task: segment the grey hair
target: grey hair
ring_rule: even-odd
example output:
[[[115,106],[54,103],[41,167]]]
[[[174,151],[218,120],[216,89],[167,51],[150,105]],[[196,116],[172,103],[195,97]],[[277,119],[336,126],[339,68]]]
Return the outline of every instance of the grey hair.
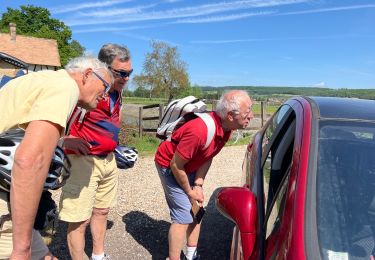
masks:
[[[131,59],[130,52],[126,46],[115,44],[109,43],[104,45],[103,45],[99,52],[98,56],[99,60],[100,60],[105,63],[109,66],[111,66],[114,60],[117,59],[121,61],[122,62],[126,62]]]
[[[72,59],[66,64],[65,69],[68,73],[81,72],[85,71],[86,69],[90,68],[94,71],[103,76],[103,72],[107,72],[110,76],[111,77],[111,81],[113,81],[113,77],[111,72],[108,69],[108,67],[106,63],[102,62],[98,59],[93,56],[84,55],[84,56],[77,57]]]
[[[249,98],[249,96],[247,92],[243,90],[230,90],[232,91],[225,92],[221,97],[216,106],[216,113],[220,116],[221,120],[225,118],[228,112],[233,111],[239,111],[240,109],[240,102],[245,98]]]

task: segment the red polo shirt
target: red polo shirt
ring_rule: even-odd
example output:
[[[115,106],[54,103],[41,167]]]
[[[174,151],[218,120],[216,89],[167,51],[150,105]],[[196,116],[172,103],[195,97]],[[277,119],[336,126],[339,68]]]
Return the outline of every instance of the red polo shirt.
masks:
[[[199,117],[191,120],[184,124],[172,134],[172,142],[165,141],[160,144],[155,155],[155,162],[161,166],[166,168],[170,167],[170,162],[175,152],[177,152],[180,157],[188,161],[185,165],[185,171],[188,173],[196,172],[204,163],[212,158],[217,154],[218,154],[230,137],[232,131],[224,132],[221,122],[221,118],[214,112],[208,113],[213,117],[216,127],[216,132],[214,138],[208,147],[204,149],[206,142],[208,129],[203,120]]]

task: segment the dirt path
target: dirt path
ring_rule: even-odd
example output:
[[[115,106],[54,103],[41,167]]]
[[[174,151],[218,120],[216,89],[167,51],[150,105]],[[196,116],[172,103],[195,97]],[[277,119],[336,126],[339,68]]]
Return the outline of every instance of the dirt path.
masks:
[[[106,252],[114,259],[165,259],[168,253],[167,242],[167,235],[170,223],[169,214],[160,183],[152,157],[140,158],[134,168],[122,172],[120,178],[120,184],[118,204],[112,211],[109,217],[106,244]],[[206,201],[206,215],[202,222],[202,230],[199,242],[199,251],[202,260],[209,259],[228,259],[233,224],[217,211],[215,205],[215,196],[219,187],[240,185],[242,161],[244,157],[246,146],[233,146],[224,148],[214,160],[204,186],[204,190]],[[65,236],[66,232],[66,223],[59,223],[57,235],[50,247],[53,253],[60,259],[70,259],[67,248]],[[87,236],[86,254],[91,255],[91,238],[88,231]]]

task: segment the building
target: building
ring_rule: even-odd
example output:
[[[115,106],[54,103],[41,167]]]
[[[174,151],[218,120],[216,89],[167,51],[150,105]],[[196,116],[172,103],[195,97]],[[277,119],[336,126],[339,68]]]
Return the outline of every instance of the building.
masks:
[[[57,70],[61,66],[57,43],[57,41],[52,39],[37,38],[29,36],[17,35],[16,32],[16,24],[10,22],[10,33],[0,33],[0,52],[10,55],[28,64],[28,71],[51,70]],[[17,70],[19,69],[11,64],[0,59],[0,74],[11,76],[11,77],[15,76]]]

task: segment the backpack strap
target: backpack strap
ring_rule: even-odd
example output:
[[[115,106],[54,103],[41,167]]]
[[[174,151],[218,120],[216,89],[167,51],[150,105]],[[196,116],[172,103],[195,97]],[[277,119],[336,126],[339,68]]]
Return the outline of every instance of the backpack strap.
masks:
[[[206,150],[213,140],[216,132],[216,126],[213,118],[207,113],[193,113],[197,116],[203,120],[207,127],[207,136],[206,143],[204,147]]]
[[[79,115],[78,123],[79,121],[80,125],[83,121],[85,115],[87,111],[86,109],[79,107],[77,107],[74,111],[71,117],[69,118],[66,129],[65,130],[65,136],[69,135],[70,129],[73,124],[76,120]],[[57,145],[61,147],[63,147],[64,141],[64,137],[60,138]]]
[[[78,123],[79,121],[80,125],[82,123],[84,118],[87,111],[86,109],[79,107],[78,106],[75,112],[72,116],[69,121],[68,126],[66,129],[65,134],[68,135],[71,127],[79,115]]]

